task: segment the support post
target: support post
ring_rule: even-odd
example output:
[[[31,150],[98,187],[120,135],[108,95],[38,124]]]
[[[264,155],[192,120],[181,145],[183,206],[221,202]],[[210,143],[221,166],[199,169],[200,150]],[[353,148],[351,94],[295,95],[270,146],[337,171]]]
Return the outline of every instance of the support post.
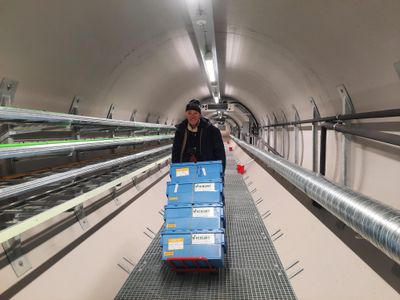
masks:
[[[321,126],[321,130],[320,135],[321,133],[320,140],[320,163],[319,165],[320,169],[319,173],[324,176],[325,176],[326,168],[326,142],[327,128],[323,126]]]
[[[312,125],[313,145],[313,151],[312,153],[313,157],[313,161],[312,168],[313,172],[318,172],[318,123],[313,121]],[[310,101],[312,105],[312,110],[313,118],[320,118],[320,114],[317,106],[313,98],[311,97],[310,96]]]
[[[282,154],[284,158],[289,159],[290,147],[290,140],[288,136],[287,142],[287,146],[286,148],[285,138],[285,134],[289,135],[289,132],[287,126],[282,126],[282,144],[283,152]],[[286,115],[282,109],[282,114],[284,122],[287,123],[287,119]]]
[[[294,159],[296,164],[299,164],[299,126],[297,123],[294,127],[295,143],[294,155]],[[293,107],[295,114],[295,120],[296,122],[300,121],[300,117],[297,110],[295,106],[293,104],[292,108]]]
[[[270,128],[271,127],[267,127],[267,143],[270,147]],[[271,122],[269,116],[267,116],[267,122],[268,126],[272,123]],[[269,150],[267,146],[268,152]]]
[[[277,127],[274,127],[273,137],[274,143],[274,144],[273,148],[279,153],[277,145]],[[278,121],[275,114],[273,112],[274,122],[276,125],[278,122]]]

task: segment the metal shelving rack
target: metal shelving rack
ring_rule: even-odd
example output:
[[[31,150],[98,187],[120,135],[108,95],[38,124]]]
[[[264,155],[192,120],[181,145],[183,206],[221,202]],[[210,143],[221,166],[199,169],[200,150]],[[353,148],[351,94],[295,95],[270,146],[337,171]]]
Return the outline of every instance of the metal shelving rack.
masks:
[[[76,115],[77,109],[68,114],[0,106],[0,177],[0,237],[0,241],[17,276],[24,274],[31,267],[23,252],[26,242],[21,240],[21,235],[38,225],[54,218],[70,218],[72,212],[83,229],[87,229],[86,215],[88,207],[83,205],[95,197],[101,197],[94,203],[98,208],[105,198],[115,199],[119,190],[126,190],[130,187],[137,186],[137,182],[143,180],[144,175],[156,172],[158,168],[168,163],[172,140],[175,127],[163,124],[128,121],[112,119],[112,113],[108,113],[107,118],[102,118]]]

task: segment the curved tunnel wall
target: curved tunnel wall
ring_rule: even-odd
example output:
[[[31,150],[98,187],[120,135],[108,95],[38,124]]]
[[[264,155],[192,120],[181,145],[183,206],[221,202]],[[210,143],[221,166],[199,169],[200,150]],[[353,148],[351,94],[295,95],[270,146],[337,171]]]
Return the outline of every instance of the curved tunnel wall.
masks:
[[[13,105],[20,107],[66,112],[74,95],[81,95],[80,114],[104,117],[110,105],[115,104],[114,118],[127,120],[136,108],[138,121],[144,121],[149,112],[151,123],[161,116],[160,121],[176,122],[182,118],[185,104],[188,99],[209,97],[206,75],[201,66],[198,50],[193,47],[194,33],[187,12],[184,0],[168,1],[150,0],[142,1],[112,0],[63,1],[41,0],[33,1],[5,0],[0,11],[0,78],[6,77],[20,81]],[[324,1],[312,0],[298,1],[282,0],[264,1],[220,0],[213,3],[222,97],[238,99],[254,113],[261,124],[266,124],[266,117],[275,113],[281,121],[283,110],[290,121],[294,119],[292,105],[296,106],[301,118],[310,118],[312,109],[308,97],[314,98],[323,116],[341,113],[341,101],[336,89],[337,84],[345,84],[352,98],[357,112],[395,108],[399,108],[400,82],[394,64],[400,61],[399,18],[400,2],[396,0],[376,1]],[[355,138],[352,144],[352,189],[398,208],[398,171],[400,167],[399,148]],[[341,137],[338,133],[328,132],[327,177],[339,182]],[[302,126],[301,147],[301,165],[311,170],[312,142],[311,126]],[[291,146],[287,153],[289,160],[294,161],[293,142],[295,134],[291,130],[284,138],[287,146],[289,137]],[[392,125],[380,124],[389,131],[400,132],[399,119],[391,119]],[[279,131],[276,148],[281,149],[282,137]]]
[[[176,115],[178,107],[191,97],[201,98],[208,95],[204,71],[199,71],[199,63],[192,45],[193,32],[189,24],[184,1],[116,1],[112,5],[104,1],[78,1],[58,2],[42,0],[33,4],[22,1],[7,1],[1,12],[0,35],[2,40],[0,74],[20,81],[15,103],[18,106],[65,111],[75,93],[87,100],[82,103],[82,113],[102,116],[112,102],[116,104],[115,117],[126,118],[135,107],[142,118],[153,109],[155,114]],[[313,96],[319,105],[322,114],[340,113],[340,101],[335,88],[337,84],[345,83],[353,97],[356,109],[361,111],[395,107],[398,102],[399,79],[392,64],[400,60],[398,34],[399,23],[396,12],[400,8],[398,1],[385,1],[385,5],[372,1],[345,3],[310,1],[300,3],[289,1],[253,1],[251,5],[242,1],[219,1],[214,3],[217,45],[220,50],[220,64],[223,83],[223,95],[235,97],[244,103],[262,119],[269,113],[283,109],[289,113],[292,104],[296,105],[302,117],[310,117],[311,111],[307,98]]]
[[[194,36],[184,1],[114,1],[112,5],[107,1],[77,1],[59,2],[40,0],[33,3],[18,0],[6,1],[0,13],[0,76],[19,80],[19,85],[14,102],[14,106],[66,112],[74,95],[81,95],[80,114],[104,117],[111,103],[115,104],[114,118],[128,119],[133,111],[137,110],[137,121],[143,121],[149,112],[152,123],[160,116],[160,121],[176,122],[182,118],[185,102],[191,98],[205,98],[209,96],[205,73],[202,69],[197,50],[192,43]],[[222,97],[235,98],[247,106],[262,124],[274,113],[281,119],[282,111],[293,121],[293,104],[298,110],[301,118],[311,118],[311,106],[307,97],[313,96],[323,116],[341,112],[341,101],[336,89],[337,84],[345,83],[357,112],[394,108],[399,106],[400,86],[394,63],[400,61],[399,20],[396,12],[400,9],[399,1],[385,1],[384,5],[375,1],[323,3],[315,0],[310,0],[299,3],[291,1],[254,1],[250,3],[237,1],[213,1],[216,36],[222,87]],[[373,170],[388,166],[389,174],[394,174],[399,165],[397,150],[387,146],[356,139],[354,149],[357,159],[353,162],[355,189],[368,186],[365,182],[381,182]],[[328,134],[328,176],[337,177],[339,134]],[[309,167],[311,154],[309,130],[303,136],[304,165]],[[393,181],[389,180],[391,187],[384,183],[377,193],[392,191],[390,198],[394,198]],[[293,155],[293,149],[288,154],[290,159]]]
[[[176,122],[181,119],[187,99],[209,97],[205,72],[201,68],[198,50],[193,45],[194,35],[184,0],[174,1],[115,1],[111,4],[107,1],[77,1],[59,2],[40,0],[33,3],[18,0],[5,2],[0,14],[0,76],[19,80],[14,106],[66,112],[74,95],[81,95],[80,114],[104,117],[111,103],[115,104],[114,119],[128,119],[133,111],[137,109],[136,120],[143,121],[150,112],[149,121],[154,122],[160,117],[160,121]],[[274,112],[281,121],[283,110],[290,121],[294,119],[293,104],[298,110],[301,118],[311,118],[311,106],[307,97],[313,96],[323,116],[341,113],[341,101],[336,89],[337,84],[345,83],[357,112],[394,108],[399,107],[400,82],[393,64],[400,61],[399,20],[397,13],[400,3],[394,0],[385,1],[384,5],[375,1],[325,2],[310,0],[300,2],[284,1],[213,1],[216,36],[223,97],[238,99],[251,110],[263,125]],[[389,173],[394,174],[399,165],[397,150],[387,146],[356,139],[354,150],[358,155],[354,163],[356,188],[362,188],[366,170],[381,169],[382,165],[388,166]],[[337,177],[339,134],[328,134],[328,176]],[[303,139],[304,165],[309,167],[311,154],[309,131],[305,131]],[[381,181],[374,174],[368,182]],[[385,185],[384,191],[395,190]],[[294,155],[291,147],[289,158]],[[278,144],[282,143],[279,133]]]

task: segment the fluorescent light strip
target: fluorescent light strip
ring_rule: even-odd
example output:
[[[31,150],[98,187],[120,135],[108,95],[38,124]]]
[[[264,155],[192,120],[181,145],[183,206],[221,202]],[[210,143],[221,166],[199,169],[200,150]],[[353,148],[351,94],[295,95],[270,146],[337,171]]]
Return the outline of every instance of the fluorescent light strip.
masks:
[[[205,65],[208,77],[210,81],[211,82],[215,82],[216,80],[214,68],[213,61],[212,59],[206,59],[205,61]]]

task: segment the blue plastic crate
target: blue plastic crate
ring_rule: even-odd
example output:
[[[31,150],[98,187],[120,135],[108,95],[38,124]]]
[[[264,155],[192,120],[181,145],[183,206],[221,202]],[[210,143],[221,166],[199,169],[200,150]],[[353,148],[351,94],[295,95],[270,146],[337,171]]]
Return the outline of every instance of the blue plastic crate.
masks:
[[[224,229],[220,229],[218,230],[191,230],[162,231],[161,239],[162,253],[162,260],[166,261],[169,258],[185,258],[202,257],[206,258],[213,268],[222,268],[224,264],[225,246]],[[190,267],[198,267],[192,262],[188,261],[186,264]],[[204,262],[200,262],[200,267],[207,267]],[[180,267],[178,264],[176,267]]]
[[[165,211],[164,216],[165,224],[164,226],[165,230],[172,229],[188,229],[192,230],[197,229],[219,229],[225,227],[224,220],[224,210],[222,204],[196,204],[192,205],[169,205],[165,206]]]
[[[221,161],[204,161],[206,162],[188,163],[179,163],[171,164],[170,171],[171,181],[175,183],[189,183],[220,179],[223,177],[223,169]]]
[[[224,199],[223,192],[223,184],[220,178],[212,181],[193,183],[179,183],[167,182],[167,189],[168,205],[193,204],[216,203],[223,203]]]

